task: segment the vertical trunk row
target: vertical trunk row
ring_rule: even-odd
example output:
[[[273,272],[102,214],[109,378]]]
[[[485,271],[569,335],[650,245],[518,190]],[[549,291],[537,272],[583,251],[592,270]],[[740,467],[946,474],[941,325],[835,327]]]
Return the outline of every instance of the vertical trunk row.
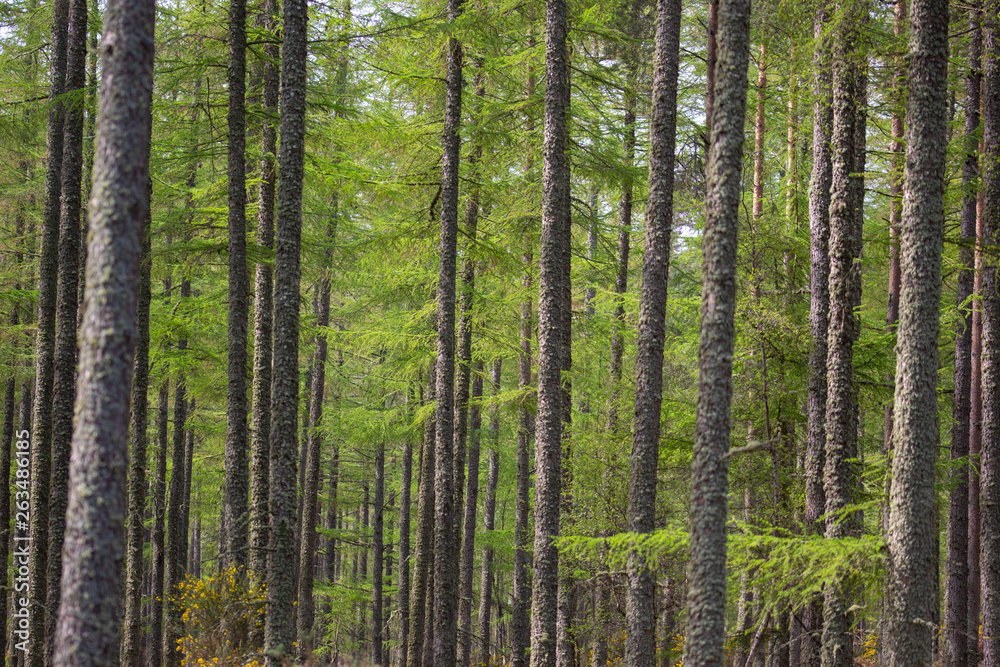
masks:
[[[176,649],[177,643],[183,635],[182,610],[180,600],[176,598],[177,588],[184,576],[185,560],[182,555],[186,544],[186,535],[183,529],[183,500],[185,487],[186,447],[184,427],[187,414],[185,380],[182,372],[178,372],[175,385],[173,435],[169,497],[167,505],[167,517],[165,547],[165,574],[163,600],[165,606],[164,619],[163,664],[169,667],[179,667],[182,657]],[[184,278],[181,287],[181,299],[188,297],[190,292],[189,281]],[[177,345],[178,350],[186,349],[186,340],[180,339]]]
[[[996,259],[984,251],[982,278],[982,420],[983,426],[980,494],[981,519],[982,629],[985,665],[993,665],[1000,661],[1000,515],[991,509],[1000,505],[1000,298]],[[983,6],[983,52],[984,56],[983,139],[985,150],[982,161],[982,176],[984,243],[992,245],[1000,241],[1000,24],[1000,1],[986,0]]]
[[[930,0],[914,0],[910,30],[905,183],[902,224],[900,315],[894,409],[892,483],[888,534],[890,586],[889,605],[888,663],[890,667],[928,667],[934,663],[933,644],[935,632],[929,623],[915,623],[914,619],[933,619],[937,605],[937,581],[925,575],[934,570],[938,555],[934,484],[937,447],[937,400],[938,342],[944,214],[944,182],[948,113],[947,86],[948,48],[948,5]],[[967,380],[962,380],[966,399],[955,398],[967,412]],[[956,437],[967,438],[967,433],[956,434],[953,428],[953,453]],[[960,656],[965,659],[965,645],[960,645]],[[964,553],[960,571],[964,583]],[[967,369],[967,354],[961,365]],[[963,618],[959,633],[965,630]]]
[[[859,86],[862,63],[857,55],[863,0],[846,0],[838,5],[838,18],[833,37],[832,84],[833,127],[831,137],[832,162],[829,223],[829,322],[827,336],[826,458],[824,472],[826,522],[825,535],[829,538],[841,538],[855,535],[859,527],[856,517],[843,517],[841,512],[853,502],[857,476],[856,464],[852,463],[857,453],[857,434],[853,379],[853,346],[858,334],[854,311],[859,275],[855,270],[855,260],[859,253],[857,240],[858,200],[855,193],[857,164],[856,137],[861,116],[859,111],[863,92]],[[824,598],[823,649],[823,667],[847,667],[853,663],[853,642],[850,625],[848,592],[839,581],[826,586]]]
[[[253,410],[251,434],[249,564],[253,578],[258,583],[265,582],[267,566],[270,429],[272,337],[272,275],[270,266],[263,262],[256,265],[254,303],[254,348],[252,402]],[[266,57],[261,65],[263,84],[262,104],[265,117],[261,133],[262,155],[259,166],[261,183],[258,192],[257,243],[266,248],[274,248],[274,215],[276,175],[275,169],[276,135],[274,118],[278,102],[277,45],[269,42],[263,48]],[[275,29],[277,18],[277,7],[274,0],[266,0],[256,18],[258,28],[271,32]],[[258,644],[263,641],[263,636],[255,638]]]
[[[706,171],[707,190],[699,358],[699,384],[691,493],[691,538],[688,583],[688,626],[685,638],[683,662],[688,667],[714,667],[722,664],[723,654],[726,577],[726,527],[728,484],[728,451],[730,442],[737,238],[749,51],[750,2],[746,0],[721,0],[719,15],[719,56],[714,89],[709,155]]]
[[[493,404],[490,408],[490,424],[489,428],[490,440],[488,475],[484,503],[484,532],[487,536],[482,552],[481,566],[479,619],[479,653],[478,664],[484,667],[490,667],[491,663],[490,633],[492,596],[492,574],[493,550],[489,545],[489,533],[494,530],[497,485],[499,474],[499,406]],[[491,377],[491,390],[495,398],[500,392],[501,358],[494,361]]]
[[[965,124],[965,158],[963,162],[963,186],[965,190],[961,218],[960,270],[956,292],[956,305],[960,314],[956,335],[954,379],[953,422],[951,433],[951,459],[963,459],[969,455],[972,370],[972,309],[968,302],[973,291],[974,247],[976,236],[976,223],[978,163],[978,134],[980,117],[981,55],[981,37],[975,6],[969,9],[970,38],[969,53],[969,68],[966,77]],[[972,467],[961,466],[954,470],[954,486],[949,499],[947,574],[945,605],[946,648],[944,653],[945,667],[967,667],[969,663],[968,613],[969,609],[969,477]]]
[[[646,245],[644,250],[636,365],[636,385],[628,513],[629,532],[650,533],[655,527],[655,505],[661,414],[666,303],[673,211],[673,181],[681,12],[681,0],[658,0],[650,137],[650,188],[646,214]],[[644,667],[654,667],[656,653],[654,600],[655,594],[655,579],[644,557],[635,550],[629,555],[625,659],[627,664]]]
[[[51,458],[54,356],[56,344],[56,315],[62,175],[64,112],[62,101],[58,98],[64,93],[67,63],[67,33],[69,0],[56,0],[53,4],[52,53],[50,64],[50,103],[47,130],[47,159],[45,179],[45,198],[39,252],[38,281],[38,296],[33,423],[38,428],[32,433],[31,466],[31,510],[29,533],[33,547],[29,559],[29,598],[32,602],[29,624],[30,637],[28,660],[31,667],[42,667],[44,660],[46,576],[49,514],[48,510]]]
[[[128,667],[139,667],[141,658],[142,630],[141,602],[142,598],[144,539],[144,519],[146,508],[146,478],[149,366],[151,283],[152,258],[151,253],[152,217],[148,206],[142,237],[136,321],[136,345],[131,396],[130,439],[128,490],[128,531],[124,637],[122,663]],[[152,179],[147,181],[147,202],[152,194]]]
[[[830,100],[830,74],[829,51],[824,34],[829,18],[829,10],[825,1],[820,3],[815,16],[814,33],[817,42],[814,58],[814,93],[813,164],[809,190],[811,288],[810,319],[811,345],[809,361],[807,448],[805,460],[806,495],[805,516],[806,532],[821,535],[823,528],[820,520],[825,508],[823,472],[825,466],[827,379],[827,332],[829,320],[829,211],[831,168],[830,137],[832,129],[832,110]],[[806,607],[801,648],[802,667],[819,667],[822,620],[822,602],[818,599]]]
[[[567,47],[567,6],[565,0],[546,0],[546,58],[545,119],[543,149],[543,192],[539,292],[539,357],[535,460],[536,473],[531,635],[531,667],[556,667],[557,596],[559,578],[558,553],[552,541],[559,535],[562,476],[563,424],[568,406],[566,391],[562,378],[569,352],[567,343],[571,325],[569,268],[571,247],[570,191],[570,168],[567,153],[567,119],[570,103],[569,58]]]
[[[223,510],[227,541],[223,550],[222,570],[235,565],[243,578],[248,562],[248,496],[249,488],[247,415],[248,411],[246,379],[247,367],[248,290],[246,260],[246,129],[245,106],[246,84],[246,0],[233,0],[229,6],[228,129],[228,303],[227,327],[228,349],[227,386],[227,426],[224,453],[224,487]]]
[[[142,223],[148,206],[149,112],[152,95],[154,2],[110,0],[106,9],[100,104],[90,234],[92,244],[87,267],[86,307],[81,338],[79,391],[73,437],[66,533],[66,560],[63,570],[54,664],[63,665],[118,664],[119,654],[121,595],[121,563],[124,557],[125,475],[128,450],[129,388],[132,374],[137,296],[134,286],[139,280]]]
[[[265,626],[265,645],[268,667],[277,667],[291,655],[295,632],[295,617],[293,611],[295,588],[293,573],[295,530],[295,480],[297,437],[300,249],[304,163],[307,39],[307,4],[305,0],[286,0],[283,6],[283,50],[281,64],[280,134],[279,175],[276,202],[277,208],[274,306],[274,345],[271,408],[272,420],[269,498],[269,538],[267,584],[268,611]]]

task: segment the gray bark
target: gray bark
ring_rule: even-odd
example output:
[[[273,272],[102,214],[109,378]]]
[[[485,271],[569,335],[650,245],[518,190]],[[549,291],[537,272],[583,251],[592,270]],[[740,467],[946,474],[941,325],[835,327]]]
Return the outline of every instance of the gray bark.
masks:
[[[426,612],[430,578],[433,574],[434,507],[435,433],[435,422],[433,418],[427,418],[420,455],[417,511],[418,515],[410,613],[410,629],[406,647],[406,662],[411,667],[418,667],[423,664],[424,646],[429,639],[426,635]],[[427,401],[434,401],[436,388],[436,364],[432,363],[429,370]]]
[[[489,433],[490,437],[489,464],[484,502],[483,519],[484,533],[487,537],[482,550],[480,588],[479,625],[479,655],[478,664],[487,667],[491,666],[492,660],[490,641],[490,635],[492,596],[492,578],[493,548],[489,545],[490,535],[495,525],[496,493],[499,474],[499,406],[493,404],[490,408],[490,420]],[[500,391],[501,359],[496,359],[494,365],[491,380],[491,389],[495,397]]]
[[[274,345],[271,407],[272,419],[269,498],[269,536],[265,646],[268,667],[278,667],[291,655],[295,632],[295,581],[293,576],[296,512],[295,488],[297,443],[298,369],[300,250],[304,164],[307,40],[307,4],[305,0],[286,0],[283,5],[283,48],[281,64],[280,131],[281,140],[278,170],[274,307]]]
[[[221,570],[234,565],[242,578],[248,563],[248,530],[249,456],[247,379],[248,291],[246,257],[246,121],[245,106],[246,84],[246,0],[232,0],[229,4],[229,24],[228,111],[227,115],[228,133],[228,293],[227,332],[228,344],[226,437],[224,451],[224,489],[223,508],[226,543],[222,552]]]
[[[750,1],[746,0],[721,0],[719,12],[718,56],[708,163],[706,169],[707,189],[699,359],[699,385],[691,492],[691,539],[688,575],[688,624],[684,648],[684,664],[688,667],[721,667],[723,656],[726,573],[726,531],[728,480],[728,451],[730,443],[737,237],[749,52]]]
[[[894,406],[892,483],[887,541],[889,550],[889,630],[887,641],[889,667],[920,667],[934,665],[934,617],[937,605],[937,580],[927,577],[938,561],[938,548],[934,486],[938,439],[937,400],[938,343],[944,215],[945,164],[948,116],[947,78],[949,13],[947,4],[925,0],[913,0],[910,25],[905,182],[902,221],[900,316],[897,347],[896,386]],[[963,404],[963,418],[967,420],[967,397],[955,401]],[[964,553],[958,578],[964,583]],[[964,659],[967,652],[962,644],[959,656]],[[953,432],[953,439],[968,436]],[[959,632],[966,628],[963,618]]]
[[[472,614],[474,587],[473,574],[477,509],[478,505],[481,435],[482,422],[480,405],[483,394],[483,385],[484,365],[482,361],[476,361],[472,386],[472,402],[470,421],[470,432],[468,451],[468,471],[463,518],[463,532],[460,575],[459,628],[459,644],[458,663],[460,667],[470,667],[472,658],[472,646],[474,639],[472,632]],[[494,385],[499,383],[500,359],[494,361],[492,370]]]
[[[982,420],[983,428],[980,482],[982,601],[982,628],[984,664],[991,667],[1000,663],[1000,515],[992,509],[1000,505],[1000,297],[996,261],[990,252],[984,250],[982,273]],[[982,160],[983,226],[983,241],[988,247],[1000,241],[1000,24],[1000,2],[989,0],[983,3],[983,44],[984,62],[983,83],[983,142],[985,149]]]
[[[636,364],[636,390],[630,475],[628,517],[629,531],[637,533],[650,533],[655,527],[655,506],[663,376],[663,358],[666,329],[665,320],[673,209],[673,182],[681,12],[681,0],[659,0],[657,4],[657,24],[650,136],[650,190],[647,203],[646,226]],[[625,656],[626,663],[638,667],[654,667],[656,651],[655,578],[643,556],[634,550],[629,556]]]
[[[136,346],[131,397],[129,472],[128,481],[128,512],[127,559],[124,632],[122,664],[128,667],[139,667],[141,659],[142,638],[142,593],[144,574],[144,519],[146,511],[146,472],[148,411],[150,319],[152,254],[151,250],[152,220],[148,206],[142,236],[136,323]],[[147,202],[152,194],[152,179],[147,181]]]
[[[117,664],[121,626],[121,574],[124,555],[125,477],[128,446],[129,391],[136,338],[135,324],[142,223],[149,204],[147,185],[149,148],[148,118],[152,94],[154,2],[109,0],[105,14],[102,73],[92,203],[90,207],[90,246],[86,278],[86,305],[81,339],[79,388],[70,467],[70,492],[66,529],[66,559],[64,563],[54,664],[95,666]]]

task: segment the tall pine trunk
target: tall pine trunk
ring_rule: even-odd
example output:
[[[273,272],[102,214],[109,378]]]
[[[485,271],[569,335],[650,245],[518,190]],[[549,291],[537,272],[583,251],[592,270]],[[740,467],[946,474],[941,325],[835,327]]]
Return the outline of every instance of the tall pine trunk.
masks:
[[[718,60],[714,91],[708,163],[706,169],[707,189],[699,359],[699,384],[691,493],[691,538],[688,583],[688,626],[685,638],[683,663],[689,667],[718,667],[722,665],[726,587],[726,529],[733,356],[737,237],[749,50],[750,1],[746,0],[722,0],[719,11]]]
[[[937,581],[926,574],[935,571],[938,549],[934,484],[938,442],[937,407],[938,338],[944,217],[945,164],[948,116],[947,82],[948,54],[948,5],[930,0],[913,0],[910,25],[905,182],[902,221],[900,314],[894,410],[892,483],[887,541],[889,550],[889,631],[887,641],[889,667],[930,667],[934,662],[934,637],[936,633],[931,624],[914,619],[933,620],[937,605]],[[956,438],[967,438],[967,433],[955,434],[960,425],[953,429],[953,453]],[[962,402],[967,420],[967,400],[956,396],[956,403]],[[964,581],[964,553],[959,574]],[[965,645],[955,648],[965,659]]]
[[[560,534],[563,428],[568,405],[563,376],[569,351],[567,344],[571,327],[569,270],[571,245],[570,167],[567,154],[567,121],[570,103],[570,76],[567,43],[567,5],[565,0],[546,0],[546,73],[543,160],[543,184],[539,295],[539,325],[538,407],[536,425],[535,468],[536,472],[531,634],[530,667],[555,667],[557,647],[557,606],[559,575],[558,553],[552,541]]]
[[[109,0],[105,15],[103,60],[93,197],[90,209],[90,250],[87,261],[85,312],[81,337],[79,394],[76,401],[66,531],[66,552],[54,660],[59,665],[118,664],[122,606],[121,565],[124,557],[125,477],[128,448],[129,391],[136,340],[136,310],[143,223],[149,203],[147,184],[150,139],[148,118],[152,95],[154,2]]]
[[[644,250],[636,365],[636,386],[628,511],[628,531],[635,533],[650,533],[655,527],[655,507],[662,396],[664,346],[666,333],[666,304],[673,211],[673,181],[681,12],[681,0],[658,0],[650,138],[650,187],[646,215],[646,244]],[[639,667],[654,667],[656,654],[655,578],[645,557],[636,550],[629,554],[626,629],[625,663]]]
[[[982,278],[982,418],[983,428],[980,485],[982,597],[982,630],[985,666],[1000,664],[1000,547],[1000,515],[990,509],[1000,505],[1000,297],[996,258],[984,248]],[[1000,242],[1000,1],[986,0],[983,6],[983,52],[984,56],[983,129],[984,154],[982,159],[983,225],[983,239],[987,247]]]
[[[232,0],[229,5],[229,24],[228,111],[227,115],[228,133],[228,297],[227,334],[228,344],[226,437],[224,451],[224,485],[223,512],[226,529],[221,570],[236,567],[240,578],[244,578],[248,560],[248,496],[249,492],[247,366],[248,293],[246,255],[246,117],[245,110],[246,76],[246,0]]]
[[[489,543],[490,535],[495,525],[496,497],[499,474],[499,406],[495,404],[490,406],[490,424],[489,428],[490,442],[488,471],[484,502],[483,523],[486,540],[482,550],[481,565],[479,618],[479,651],[478,664],[484,667],[490,667],[492,660],[490,645],[490,636],[492,597],[492,584],[493,576],[492,567],[494,552]],[[491,377],[491,390],[494,396],[500,394],[501,358],[494,361]]]
[[[960,317],[956,334],[954,379],[953,422],[951,434],[951,455],[953,460],[968,458],[970,448],[972,363],[972,309],[968,301],[973,292],[974,246],[976,239],[976,223],[981,72],[978,67],[981,56],[981,37],[976,9],[974,5],[969,10],[970,41],[969,52],[969,68],[966,78],[965,123],[965,158],[963,162],[963,185],[965,189],[961,218],[960,272],[956,292],[956,304]],[[946,648],[943,655],[946,667],[967,667],[969,663],[968,613],[969,609],[969,477],[972,467],[963,465],[953,472],[954,485],[949,501],[947,572],[945,607]]]
[[[406,663],[411,667],[419,667],[423,664],[424,648],[430,638],[426,636],[426,612],[430,578],[432,574],[434,534],[434,485],[435,455],[434,445],[435,437],[435,420],[429,416],[425,423],[424,435],[420,453],[417,510],[417,526],[411,602],[409,635],[406,644]],[[430,364],[426,401],[434,401],[436,388],[436,363]]]
[[[131,395],[130,440],[128,491],[128,526],[124,634],[122,662],[126,667],[140,667],[142,636],[142,592],[144,577],[144,519],[146,512],[146,477],[148,406],[151,285],[152,254],[151,249],[152,224],[151,209],[148,206],[143,228],[136,322],[136,344]],[[152,194],[152,179],[147,181],[147,202]]]
[[[249,567],[255,583],[265,583],[267,572],[269,470],[271,427],[271,386],[273,291],[271,267],[267,263],[258,262],[255,273],[254,312],[254,351],[253,368],[250,485]],[[277,111],[279,87],[277,65],[278,49],[276,44],[268,42],[263,47],[265,57],[260,65],[263,84],[262,101],[265,118],[262,125],[261,138],[262,155],[259,166],[261,181],[258,192],[257,243],[265,248],[273,248],[274,240],[276,128],[273,118]],[[258,29],[274,32],[277,21],[276,0],[265,0],[256,18]],[[258,645],[264,643],[262,634],[253,638]]]

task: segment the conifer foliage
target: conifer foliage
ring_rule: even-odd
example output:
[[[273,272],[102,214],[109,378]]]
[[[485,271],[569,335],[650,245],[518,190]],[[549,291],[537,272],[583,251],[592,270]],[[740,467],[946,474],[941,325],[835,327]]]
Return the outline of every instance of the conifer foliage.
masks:
[[[1000,659],[1000,448],[1000,305],[995,251],[1000,225],[1000,58],[998,1],[856,0],[586,0],[353,2],[346,0],[9,1],[0,11],[0,477],[0,666],[292,665],[737,667],[992,666]]]

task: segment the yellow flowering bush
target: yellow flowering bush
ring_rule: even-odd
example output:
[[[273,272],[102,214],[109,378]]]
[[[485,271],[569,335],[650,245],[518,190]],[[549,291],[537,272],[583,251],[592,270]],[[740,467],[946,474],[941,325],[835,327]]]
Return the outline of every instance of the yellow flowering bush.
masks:
[[[253,644],[251,636],[261,636],[260,628],[266,603],[266,596],[263,584],[252,583],[238,573],[235,567],[215,576],[198,579],[186,577],[179,586],[175,601],[183,610],[185,636],[178,641],[178,651],[183,652],[183,666],[218,665],[222,667],[259,667],[263,664],[259,657],[262,647]]]

